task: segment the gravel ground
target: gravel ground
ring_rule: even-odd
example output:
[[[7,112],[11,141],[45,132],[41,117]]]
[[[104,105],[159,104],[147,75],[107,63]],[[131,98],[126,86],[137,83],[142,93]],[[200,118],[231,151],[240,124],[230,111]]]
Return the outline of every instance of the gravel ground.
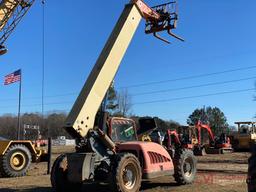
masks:
[[[143,181],[141,191],[146,192],[165,192],[169,191],[182,192],[189,192],[193,191],[198,192],[247,192],[247,187],[245,182],[248,166],[247,161],[250,153],[243,152],[241,153],[233,153],[221,155],[209,155],[202,157],[198,157],[198,172],[196,180],[193,185],[181,186],[177,186],[173,178],[171,177],[163,177],[147,181]],[[15,191],[34,192],[51,192],[50,176],[46,174],[47,164],[45,163],[39,163],[37,164],[32,164],[27,176],[20,178],[0,178],[0,192],[11,192]],[[89,191],[106,192],[110,191],[107,186],[101,185],[85,185],[83,191]],[[69,147],[64,148],[54,148],[53,160],[60,154],[67,151],[71,151],[74,149]]]

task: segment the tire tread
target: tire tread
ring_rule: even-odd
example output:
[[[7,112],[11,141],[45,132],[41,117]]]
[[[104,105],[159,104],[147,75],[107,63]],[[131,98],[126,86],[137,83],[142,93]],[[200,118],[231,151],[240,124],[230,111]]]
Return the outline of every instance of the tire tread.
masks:
[[[11,145],[5,153],[5,154],[0,157],[0,168],[1,176],[4,177],[21,177],[26,175],[31,163],[32,159],[31,154],[29,150],[25,145],[21,144],[13,144],[15,145]],[[10,159],[9,159],[12,152],[16,150],[21,150],[26,156],[27,164],[26,162],[25,168],[20,171],[16,171],[11,169],[9,163],[10,163]]]

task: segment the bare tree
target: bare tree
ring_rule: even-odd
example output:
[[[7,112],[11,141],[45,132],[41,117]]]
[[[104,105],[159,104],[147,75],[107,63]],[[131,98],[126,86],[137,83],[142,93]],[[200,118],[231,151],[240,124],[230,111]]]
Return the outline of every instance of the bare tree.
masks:
[[[42,119],[42,115],[39,113],[26,113],[22,115],[22,125],[26,124],[27,125],[39,125],[41,134],[44,139],[50,136],[54,138],[58,137],[59,136],[65,136],[68,138],[70,137],[67,133],[63,128],[64,122],[66,117],[66,113],[51,113],[45,116],[44,120]],[[10,114],[5,114],[7,115],[0,116],[0,137],[2,137],[8,139],[17,139],[17,116]],[[27,133],[26,139],[32,139],[32,140],[36,138],[38,133],[32,130],[28,130]],[[45,125],[46,126],[42,126],[43,120]],[[48,135],[48,129],[50,130],[49,133],[51,135]]]
[[[17,139],[17,117],[11,114],[6,114],[0,117],[0,136],[7,139]]]
[[[132,108],[132,104],[131,97],[129,94],[127,89],[125,89],[121,90],[118,94],[118,98],[117,100],[118,104],[118,108],[117,111],[115,115],[117,116],[121,116],[126,117],[131,109]]]

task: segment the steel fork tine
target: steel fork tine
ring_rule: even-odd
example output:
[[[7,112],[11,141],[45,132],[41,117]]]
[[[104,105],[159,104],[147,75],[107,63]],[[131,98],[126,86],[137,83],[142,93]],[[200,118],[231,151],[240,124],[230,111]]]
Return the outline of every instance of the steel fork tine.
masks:
[[[154,37],[155,37],[162,41],[167,42],[165,43],[171,44],[169,41],[163,38],[159,35],[157,35],[159,34],[155,32],[153,33]]]

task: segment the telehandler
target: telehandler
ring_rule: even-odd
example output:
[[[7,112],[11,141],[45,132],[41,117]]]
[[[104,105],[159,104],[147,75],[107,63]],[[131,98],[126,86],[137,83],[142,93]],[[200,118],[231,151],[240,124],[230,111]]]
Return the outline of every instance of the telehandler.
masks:
[[[173,175],[178,184],[189,184],[194,181],[196,172],[196,160],[193,154],[190,150],[179,148],[175,150],[168,150],[164,147],[156,143],[148,142],[132,141],[134,132],[129,126],[115,132],[116,136],[123,139],[119,142],[115,142],[103,131],[106,124],[103,117],[100,125],[95,125],[95,117],[100,106],[111,84],[131,40],[142,18],[146,19],[146,27],[145,31],[147,34],[152,33],[158,38],[168,43],[168,41],[159,36],[156,32],[167,31],[171,36],[181,39],[170,31],[176,27],[177,15],[175,8],[175,2],[164,4],[151,8],[143,0],[131,0],[125,7],[115,27],[79,95],[71,111],[68,116],[64,127],[71,136],[76,139],[76,153],[61,154],[54,162],[51,173],[51,182],[52,186],[55,191],[78,191],[83,184],[94,183],[107,183],[111,186],[111,191],[126,192],[135,192],[139,191],[142,179],[149,179],[169,175]]]

